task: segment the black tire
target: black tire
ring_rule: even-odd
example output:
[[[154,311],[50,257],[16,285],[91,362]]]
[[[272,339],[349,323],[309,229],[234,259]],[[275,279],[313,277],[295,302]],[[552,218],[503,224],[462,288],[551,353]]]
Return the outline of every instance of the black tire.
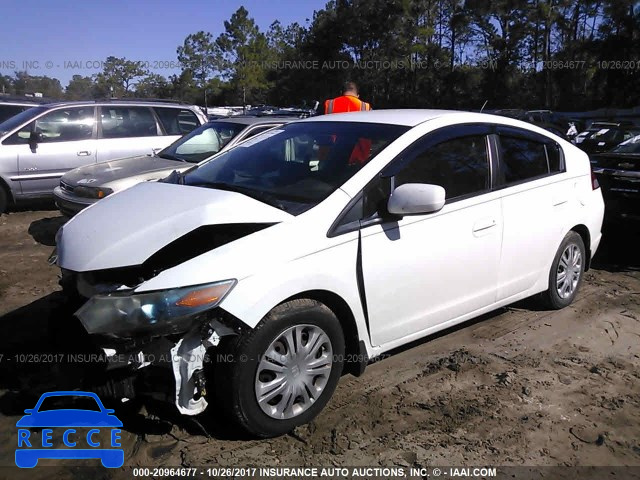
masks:
[[[295,299],[279,305],[266,315],[254,329],[219,347],[219,352],[226,361],[217,361],[214,367],[215,391],[218,402],[244,430],[255,436],[264,438],[284,434],[298,426],[309,422],[322,410],[334,392],[342,372],[345,347],[343,331],[338,320],[332,311],[322,303],[309,299]],[[331,370],[320,394],[309,407],[292,418],[276,419],[266,414],[260,406],[256,397],[255,383],[259,364],[269,346],[283,333],[293,326],[308,325],[319,327],[329,339],[332,352]]]
[[[570,231],[563,240],[556,254],[549,273],[549,289],[541,294],[542,303],[548,308],[556,310],[564,308],[572,303],[576,296],[583,279],[586,260],[587,260],[585,246],[582,237],[574,231]],[[575,272],[578,273],[577,283],[571,292],[565,296],[560,295],[557,284],[558,283],[559,269],[564,267],[560,266],[563,255],[571,245],[579,250],[581,258],[579,269]]]
[[[8,208],[9,198],[5,188],[4,187],[0,181],[0,215],[6,212],[7,208]]]

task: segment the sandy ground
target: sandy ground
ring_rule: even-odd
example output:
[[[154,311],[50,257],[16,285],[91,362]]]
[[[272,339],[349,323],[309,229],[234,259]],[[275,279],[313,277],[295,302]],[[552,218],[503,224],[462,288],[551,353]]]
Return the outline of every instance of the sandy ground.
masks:
[[[605,230],[605,240],[575,304],[559,312],[540,311],[534,302],[526,301],[409,346],[368,367],[363,377],[344,376],[326,410],[312,423],[287,436],[264,441],[244,438],[212,408],[195,423],[178,417],[170,409],[160,413],[147,405],[136,411],[117,412],[124,423],[125,466],[367,465],[401,466],[453,465],[640,465],[640,241],[640,233],[625,228]],[[69,346],[59,347],[50,332],[52,323],[69,322],[70,310],[57,285],[57,270],[46,263],[54,242],[55,231],[65,221],[53,210],[18,212],[0,216],[0,466],[14,466],[15,424],[24,408],[31,408],[42,391],[74,387],[82,370],[73,366],[31,361],[20,353],[69,351]],[[33,470],[30,477],[82,478],[73,468],[59,467]],[[130,472],[103,470],[103,476],[130,478]]]

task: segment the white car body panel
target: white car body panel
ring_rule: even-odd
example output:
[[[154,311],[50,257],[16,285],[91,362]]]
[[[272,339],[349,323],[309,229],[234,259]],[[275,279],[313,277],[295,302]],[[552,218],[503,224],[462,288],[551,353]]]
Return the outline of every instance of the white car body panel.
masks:
[[[81,272],[141,264],[154,253],[172,241],[203,225],[234,223],[276,223],[292,216],[287,213],[238,193],[154,182],[140,184],[108,197],[86,209],[67,223],[63,229],[63,239],[58,252],[60,264],[65,269]],[[93,215],[92,210],[100,208],[101,215]]]
[[[381,345],[406,336],[427,326],[436,325],[496,301],[498,271],[495,267],[500,261],[502,225],[500,199],[495,191],[487,201],[478,202],[478,197],[453,203],[432,214],[405,217],[391,225],[373,225],[362,230],[362,262],[373,345]]]
[[[536,126],[505,117],[473,113],[430,111],[375,111],[322,116],[301,122],[354,121],[408,125],[414,127],[391,144],[320,204],[296,217],[239,194],[178,185],[144,183],[105,198],[65,225],[59,251],[59,266],[78,272],[139,264],[163,246],[201,225],[251,222],[277,224],[217,248],[167,270],[137,286],[136,292],[167,289],[235,278],[239,281],[219,306],[253,329],[273,307],[293,296],[318,289],[338,296],[348,305],[354,317],[358,333],[370,357],[547,289],[550,265],[566,232],[582,224],[590,233],[592,255],[600,242],[604,206],[600,191],[591,189],[589,157],[571,144]],[[407,146],[437,128],[474,122],[519,127],[555,140],[564,150],[567,171],[445,205],[441,212],[404,218],[398,221],[399,236],[377,224],[329,238],[327,231],[351,199]],[[357,278],[358,236],[362,236],[362,265],[367,316],[362,304]]]

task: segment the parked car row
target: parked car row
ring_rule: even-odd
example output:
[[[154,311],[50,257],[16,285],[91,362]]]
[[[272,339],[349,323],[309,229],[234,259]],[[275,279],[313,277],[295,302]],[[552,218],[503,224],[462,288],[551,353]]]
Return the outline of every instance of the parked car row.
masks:
[[[607,212],[612,220],[640,220],[640,134],[621,143],[610,151],[591,155],[591,164],[594,171],[602,188]]]
[[[197,128],[160,151],[150,154],[134,156],[80,167],[63,175],[58,186],[54,190],[56,204],[62,213],[71,217],[88,206],[109,195],[143,181],[159,180],[174,172],[183,172],[195,164],[232,147],[242,141],[267,130],[291,121],[291,118],[271,116],[267,117],[235,116],[223,119],[211,121]]]
[[[103,101],[52,103],[30,108],[12,117],[0,124],[0,212],[5,211],[7,205],[24,199],[51,196],[55,187],[59,185],[60,177],[69,170],[89,164],[94,164],[128,156],[149,154],[159,151],[185,134],[205,123],[207,119],[199,107],[167,102],[118,101]]]

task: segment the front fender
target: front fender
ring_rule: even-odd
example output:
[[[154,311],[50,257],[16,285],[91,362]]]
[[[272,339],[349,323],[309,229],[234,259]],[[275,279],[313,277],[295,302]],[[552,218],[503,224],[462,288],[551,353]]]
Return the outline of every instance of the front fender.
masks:
[[[277,272],[266,270],[241,280],[219,306],[253,329],[270,310],[287,299],[307,291],[320,290],[333,293],[345,301],[353,313],[359,337],[369,347],[369,336],[357,286],[356,267],[358,240],[356,231],[344,235],[344,242],[327,249],[297,259],[280,266]]]

